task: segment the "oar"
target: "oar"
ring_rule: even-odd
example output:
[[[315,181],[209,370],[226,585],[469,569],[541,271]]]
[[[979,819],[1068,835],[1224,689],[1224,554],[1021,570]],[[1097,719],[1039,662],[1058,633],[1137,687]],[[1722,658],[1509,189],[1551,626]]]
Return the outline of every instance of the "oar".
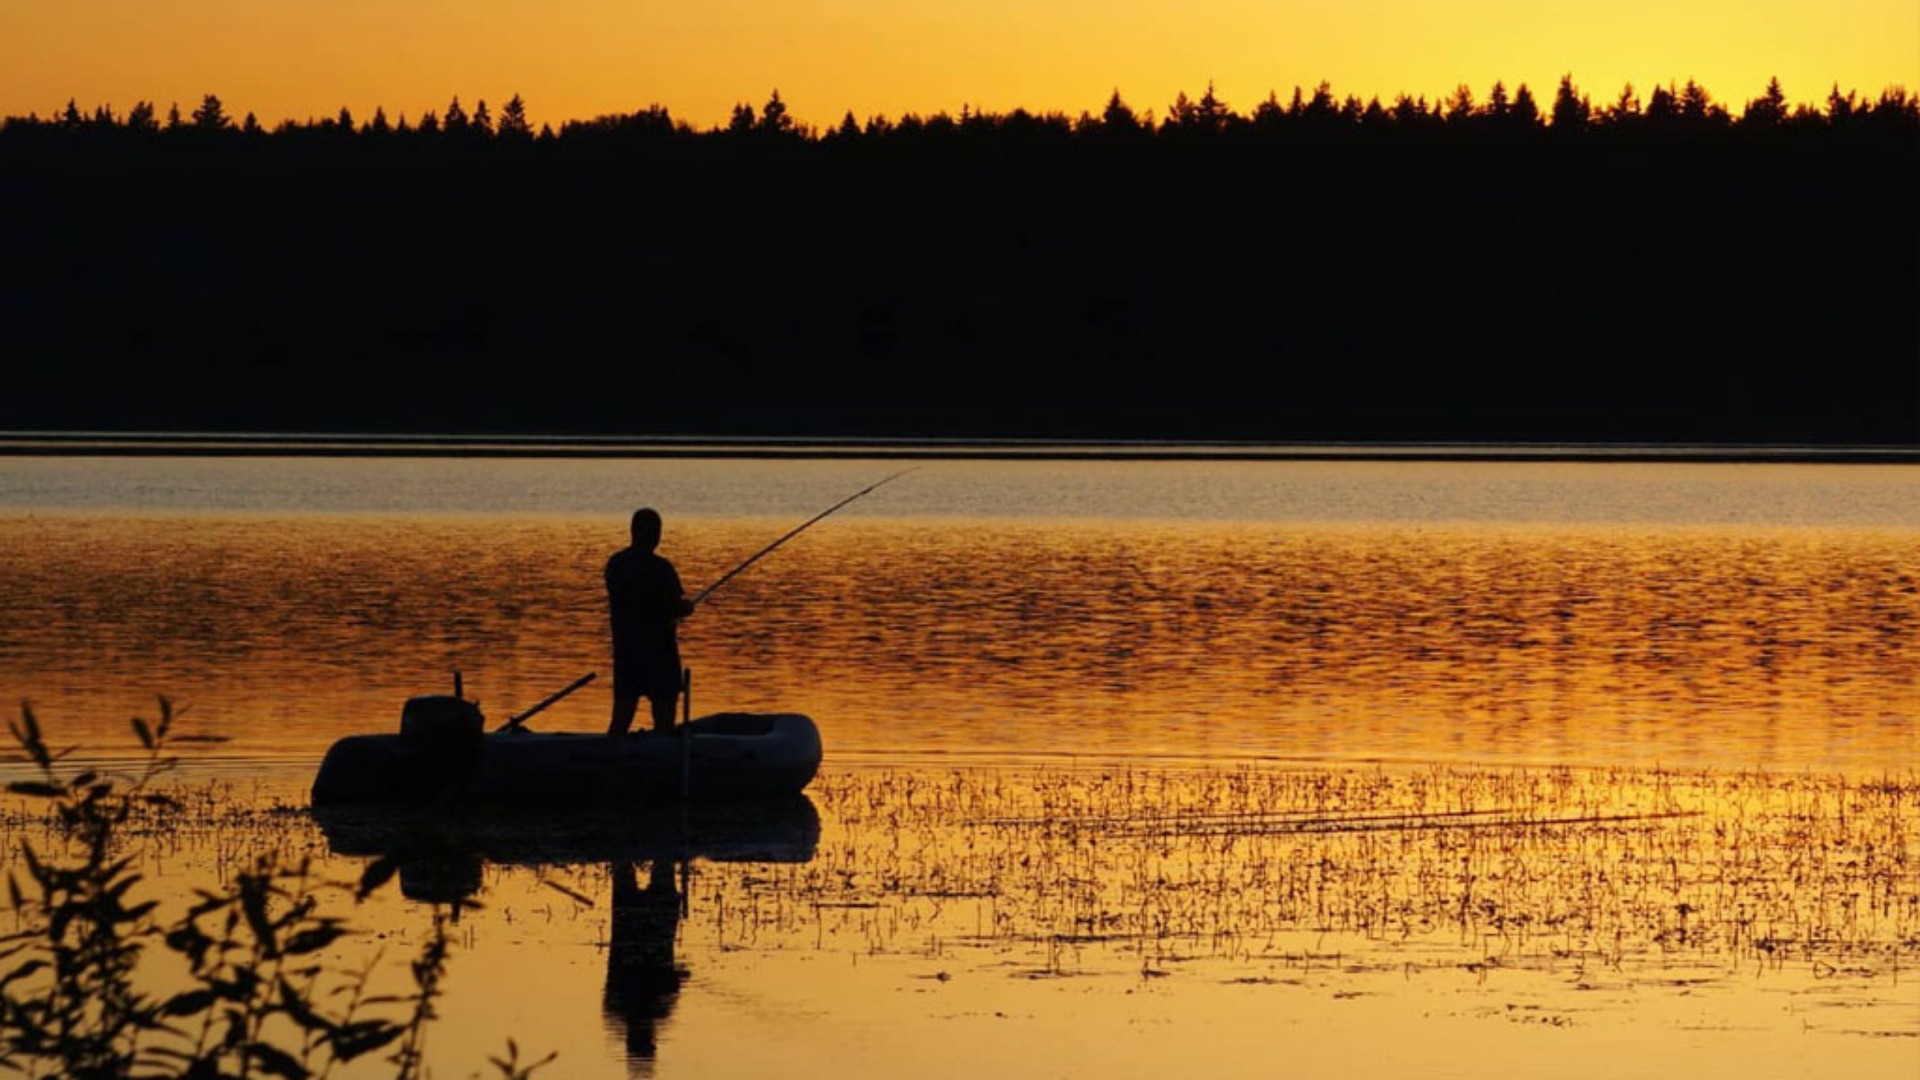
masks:
[[[597,673],[590,672],[521,713],[511,718],[498,730],[503,732],[517,730],[523,722],[596,679]]]
[[[738,565],[691,598],[690,605],[696,606],[708,596],[749,567],[810,527],[849,504],[897,478],[915,470],[916,466],[888,476],[839,501],[782,536]]]

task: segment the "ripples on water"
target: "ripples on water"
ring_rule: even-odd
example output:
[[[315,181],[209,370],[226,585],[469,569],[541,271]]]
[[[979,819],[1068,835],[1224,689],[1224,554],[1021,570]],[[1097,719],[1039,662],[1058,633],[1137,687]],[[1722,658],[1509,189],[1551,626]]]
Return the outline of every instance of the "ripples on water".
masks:
[[[822,526],[717,594],[682,630],[701,708],[801,709],[821,720],[833,755],[920,753],[1673,763],[1862,770],[1912,761],[1920,702],[1920,577],[1912,536],[1892,531],[1350,525],[854,518]],[[192,731],[230,739],[227,753],[315,754],[341,733],[391,727],[404,696],[443,689],[455,668],[498,719],[606,662],[600,569],[620,523],[567,517],[33,517],[0,519],[3,672],[9,688],[90,741],[124,739],[124,718],[162,692],[191,707]],[[695,588],[784,530],[775,519],[671,519],[665,549]],[[590,728],[602,723],[603,685],[545,716],[552,727]]]
[[[1276,1046],[1313,1072],[1407,1076],[1453,1061],[1457,1075],[1792,1071],[1904,1076],[1913,1029],[1916,718],[1920,718],[1920,470],[1905,468],[1218,463],[939,463],[850,508],[717,594],[682,634],[701,708],[799,709],[819,718],[828,743],[816,846],[774,864],[702,854],[681,878],[687,914],[644,950],[675,973],[634,995],[609,962],[622,949],[621,882],[676,885],[561,826],[575,855],[484,862],[464,821],[417,886],[478,888],[485,908],[466,914],[435,1062],[461,1076],[511,1032],[533,1055],[561,1048],[563,1076],[738,1074],[836,1062],[838,1075],[1268,1075]],[[350,880],[362,863],[302,811],[311,765],[336,735],[393,728],[406,695],[445,689],[455,668],[497,721],[590,669],[606,670],[600,568],[641,501],[667,512],[666,550],[694,588],[891,466],[857,462],[59,461],[0,462],[0,684],[34,700],[54,742],[123,756],[127,718],[162,692],[190,706],[180,727],[200,776],[187,810],[143,835],[142,864],[174,905],[253,850],[318,854],[323,874]],[[329,959],[358,965],[384,944],[410,950],[426,917],[392,891],[347,916],[380,932]],[[559,705],[540,724],[589,730],[605,723],[604,684]],[[0,814],[0,848],[56,844],[39,819]]]

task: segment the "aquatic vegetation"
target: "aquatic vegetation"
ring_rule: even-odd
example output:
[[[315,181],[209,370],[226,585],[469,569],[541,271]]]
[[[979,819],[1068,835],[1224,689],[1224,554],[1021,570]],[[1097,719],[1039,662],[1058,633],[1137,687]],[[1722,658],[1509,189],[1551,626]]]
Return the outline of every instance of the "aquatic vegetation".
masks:
[[[1320,768],[1141,764],[1121,767],[875,768],[828,770],[809,789],[822,821],[814,857],[796,862],[703,862],[687,901],[693,925],[719,948],[857,948],[874,953],[937,954],[968,948],[1021,952],[1060,974],[1087,948],[1125,955],[1145,971],[1193,957],[1253,964],[1287,961],[1335,937],[1418,966],[1527,965],[1584,974],[1694,962],[1732,971],[1802,965],[1822,970],[1893,971],[1920,958],[1920,778],[1628,769],[1429,767]],[[129,809],[121,830],[147,856],[242,866],[255,859],[325,857],[328,846],[304,808],[219,781],[170,790],[164,816],[145,803]],[[585,911],[601,903],[606,886],[589,868],[568,878]],[[28,815],[0,816],[0,829],[27,837],[37,826]],[[538,837],[519,837],[520,862],[537,863]],[[551,852],[571,851],[567,836],[553,836]]]
[[[1523,964],[1565,970],[1575,982],[1598,970],[1693,961],[1721,966],[1804,964],[1832,970],[1889,971],[1920,956],[1920,781],[1910,776],[1863,783],[1835,777],[1565,769],[1248,769],[1158,768],[846,772],[825,776],[813,789],[829,828],[812,863],[712,882],[693,907],[712,912],[721,940],[854,939],[877,951],[941,951],[959,947],[1022,948],[1057,973],[1087,946],[1132,954],[1145,972],[1195,956],[1255,963],[1286,959],[1328,937],[1362,941],[1378,956],[1424,965]]]
[[[949,995],[957,1002],[1027,1001],[1046,987],[1136,993],[1257,1010],[1283,993],[1292,1010],[1322,1002],[1419,1000],[1468,1018],[1555,1027],[1619,1024],[1754,1024],[1757,1012],[1713,1012],[1700,993],[1807,1003],[1794,1028],[1855,1037],[1865,1061],[1890,1039],[1913,1038],[1911,971],[1920,956],[1920,777],[1555,767],[1203,765],[1186,760],[1126,764],[971,767],[933,765],[829,768],[809,790],[819,829],[800,858],[701,856],[670,820],[663,850],[693,854],[676,867],[682,915],[662,947],[704,996],[702,979],[727,975],[805,997],[825,971],[873,968],[894,982],[832,980],[837,992]],[[505,841],[469,821],[444,839],[492,843],[426,866],[403,896],[382,899],[389,926],[411,898],[432,898],[446,869],[488,905],[430,933],[447,935],[481,987],[526,977],[532,963],[558,986],[598,980],[618,941],[620,860],[598,850],[581,824],[515,818]],[[284,792],[252,781],[213,781],[168,788],[170,807],[135,806],[122,833],[128,855],[169,874],[308,857],[328,875],[392,869],[375,846],[345,845]],[[0,839],[49,844],[62,834],[56,821],[17,810],[0,815]],[[371,959],[380,943],[365,935],[342,939],[323,955],[337,971]],[[591,1037],[599,1006],[591,1016],[543,1013],[542,1025]],[[462,1030],[494,1032],[504,1013],[489,1004]],[[222,892],[238,889],[243,875],[224,872]]]
[[[423,1075],[426,1036],[448,963],[447,915],[437,909],[419,954],[410,964],[413,990],[395,995],[375,991],[375,965],[344,971],[327,964],[321,954],[350,931],[343,917],[322,913],[321,896],[349,888],[316,880],[306,858],[290,863],[273,854],[255,854],[223,889],[199,889],[185,912],[162,920],[160,900],[136,898],[144,879],[128,849],[132,826],[193,808],[155,787],[176,762],[164,752],[174,712],[163,697],[157,723],[136,718],[131,725],[148,755],[140,772],[124,780],[90,768],[68,774],[58,764],[64,754],[49,749],[30,705],[11,731],[41,777],[11,783],[9,791],[50,804],[55,852],[43,852],[24,839],[17,848],[27,879],[8,873],[8,900],[18,928],[0,938],[0,1044],[5,1064],[27,1075],[70,1078],[324,1076],[340,1065],[389,1048],[396,1078]],[[177,989],[163,996],[146,990],[150,968],[167,965],[171,953]],[[511,1040],[506,1057],[493,1062],[503,1076],[523,1077],[545,1062],[523,1064]],[[363,898],[391,876],[393,867],[376,861],[354,891]]]

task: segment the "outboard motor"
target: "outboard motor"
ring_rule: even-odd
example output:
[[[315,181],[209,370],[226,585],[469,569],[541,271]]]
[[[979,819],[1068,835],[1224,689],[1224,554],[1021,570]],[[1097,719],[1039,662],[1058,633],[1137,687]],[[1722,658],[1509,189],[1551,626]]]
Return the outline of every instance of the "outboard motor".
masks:
[[[484,732],[484,721],[477,704],[457,696],[441,695],[426,695],[410,698],[403,707],[400,734],[412,744],[437,744],[443,742],[478,743]]]
[[[315,777],[311,795],[315,807],[359,803],[430,804],[447,802],[461,794],[485,758],[484,719],[477,704],[463,698],[459,673],[455,674],[454,694],[413,697],[404,704],[399,735],[349,735],[338,740],[328,750]]]
[[[413,762],[412,794],[419,801],[437,801],[461,789],[479,765],[484,752],[484,720],[477,703],[462,698],[459,674],[455,675],[455,694],[419,696],[409,699],[404,705],[399,733],[407,756]]]

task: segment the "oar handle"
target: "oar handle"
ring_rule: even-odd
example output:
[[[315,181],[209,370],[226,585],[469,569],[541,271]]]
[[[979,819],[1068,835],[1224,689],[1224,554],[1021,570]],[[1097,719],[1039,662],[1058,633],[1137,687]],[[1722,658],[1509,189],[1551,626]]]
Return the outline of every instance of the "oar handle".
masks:
[[[510,731],[518,729],[525,720],[542,711],[591,682],[597,677],[597,673],[590,672],[521,713],[509,719],[499,730]]]

